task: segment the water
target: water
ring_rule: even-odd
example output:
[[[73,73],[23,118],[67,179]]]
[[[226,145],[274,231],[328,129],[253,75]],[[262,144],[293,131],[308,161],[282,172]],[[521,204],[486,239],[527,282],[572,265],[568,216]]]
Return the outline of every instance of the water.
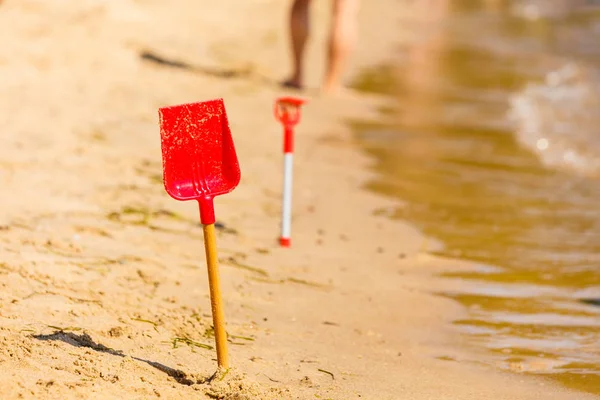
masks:
[[[598,73],[592,68],[579,65],[575,63],[570,63],[557,70],[549,73],[543,83],[529,85],[511,99],[511,119],[515,121],[517,137],[521,143],[535,152],[545,164],[551,167],[572,169],[575,173],[596,176],[600,173],[600,141],[596,139],[600,129],[600,114],[591,112],[591,110],[600,110],[600,86]]]
[[[414,2],[411,19],[403,22],[407,32],[401,46],[398,62],[378,73],[367,72],[356,84],[364,89],[381,88],[398,98],[397,106],[385,111],[391,122],[380,126],[356,124],[359,138],[367,152],[374,157],[379,175],[368,185],[373,190],[405,200],[394,216],[410,221],[445,244],[438,255],[469,260],[481,265],[477,272],[452,273],[447,277],[464,281],[460,291],[441,293],[462,302],[469,309],[469,318],[455,322],[471,340],[489,348],[489,363],[511,371],[547,375],[575,388],[600,394],[600,77],[600,4],[593,1],[423,1]]]

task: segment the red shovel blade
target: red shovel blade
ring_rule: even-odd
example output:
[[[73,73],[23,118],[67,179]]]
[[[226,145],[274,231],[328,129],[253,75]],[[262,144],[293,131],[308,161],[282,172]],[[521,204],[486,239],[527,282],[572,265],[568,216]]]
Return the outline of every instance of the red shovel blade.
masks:
[[[159,108],[164,185],[168,194],[177,200],[198,200],[200,204],[201,220],[204,225],[214,223],[213,197],[232,191],[240,181],[240,170],[230,130],[223,99],[216,100]]]
[[[292,126],[298,123],[300,119],[300,107],[308,101],[302,98],[290,96],[280,97],[276,99],[274,107],[274,112],[275,118],[283,124],[283,125]]]

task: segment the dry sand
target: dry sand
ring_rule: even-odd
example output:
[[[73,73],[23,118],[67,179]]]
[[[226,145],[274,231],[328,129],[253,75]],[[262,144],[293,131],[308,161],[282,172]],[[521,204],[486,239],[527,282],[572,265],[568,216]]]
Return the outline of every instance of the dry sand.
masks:
[[[274,82],[286,73],[285,1],[112,0],[6,0],[0,9],[0,58],[1,112],[0,181],[4,192],[0,200],[0,342],[0,398],[71,399],[221,398],[226,399],[586,399],[595,397],[567,391],[544,380],[502,373],[460,360],[473,350],[449,323],[465,312],[456,303],[431,293],[447,284],[431,275],[444,269],[470,268],[464,264],[435,259],[422,253],[425,241],[413,228],[373,214],[393,204],[362,190],[369,161],[356,150],[342,121],[347,117],[373,118],[384,99],[349,93],[336,99],[313,96],[298,131],[295,183],[293,249],[277,248],[281,170],[281,132],[271,115],[272,100],[280,93]],[[216,201],[218,219],[225,225],[218,237],[231,359],[235,367],[225,376],[210,381],[216,366],[214,351],[203,347],[213,343],[201,228],[195,203],[180,203],[169,198],[162,188],[157,108],[161,106],[224,97],[244,176],[238,189]],[[398,16],[407,10],[399,0],[371,0],[363,5],[361,42],[351,71],[381,59],[392,49]],[[328,2],[319,2],[311,51],[309,84],[315,88],[322,72],[324,23]],[[144,52],[192,64],[193,70],[161,65],[141,58]]]

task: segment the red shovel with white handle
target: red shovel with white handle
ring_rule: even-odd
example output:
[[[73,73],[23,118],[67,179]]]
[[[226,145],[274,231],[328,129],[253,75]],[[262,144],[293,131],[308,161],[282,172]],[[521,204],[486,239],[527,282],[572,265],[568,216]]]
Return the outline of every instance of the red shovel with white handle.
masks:
[[[284,173],[282,197],[282,215],[281,224],[280,247],[291,247],[291,229],[292,207],[293,158],[294,146],[294,127],[300,120],[300,108],[307,101],[304,99],[290,96],[277,98],[274,107],[274,114],[276,119],[283,125],[284,131],[283,149],[284,155]]]
[[[218,366],[225,369],[229,367],[227,348],[227,339],[219,279],[215,229],[214,197],[232,191],[240,181],[240,170],[230,130],[223,99],[159,108],[164,185],[168,194],[177,200],[197,200],[199,204],[201,222],[203,226],[212,313],[217,353]]]

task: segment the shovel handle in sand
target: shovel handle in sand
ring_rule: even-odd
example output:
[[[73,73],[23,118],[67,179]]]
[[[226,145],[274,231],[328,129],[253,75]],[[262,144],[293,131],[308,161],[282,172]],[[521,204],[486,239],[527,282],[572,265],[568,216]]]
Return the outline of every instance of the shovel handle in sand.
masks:
[[[218,260],[216,242],[215,226],[213,222],[212,224],[203,225],[204,240],[208,273],[209,289],[214,331],[216,344],[217,358],[218,366],[225,369],[229,368],[229,360],[227,348],[227,336],[225,326],[225,322],[222,299],[218,266]]]

